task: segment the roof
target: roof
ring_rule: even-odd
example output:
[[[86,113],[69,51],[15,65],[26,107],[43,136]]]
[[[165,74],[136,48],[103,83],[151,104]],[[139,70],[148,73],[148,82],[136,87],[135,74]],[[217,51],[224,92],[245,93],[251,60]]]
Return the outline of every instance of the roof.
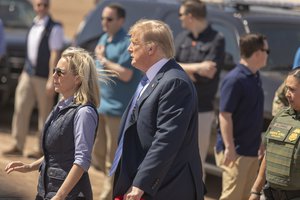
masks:
[[[215,3],[233,4],[252,5],[268,6],[275,7],[280,7],[291,8],[300,7],[300,3],[299,0],[203,0],[204,2]]]

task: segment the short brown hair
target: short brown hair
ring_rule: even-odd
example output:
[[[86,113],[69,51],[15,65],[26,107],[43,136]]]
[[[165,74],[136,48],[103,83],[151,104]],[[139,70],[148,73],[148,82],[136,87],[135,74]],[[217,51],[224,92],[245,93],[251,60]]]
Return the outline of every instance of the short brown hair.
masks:
[[[191,14],[194,18],[199,19],[205,19],[207,14],[206,7],[205,3],[199,0],[187,0],[183,2],[181,6],[183,6],[185,10],[185,14]]]
[[[265,36],[261,34],[257,33],[255,34],[249,34],[243,35],[240,39],[240,53],[241,57],[246,58],[247,58],[251,57],[253,53],[259,50],[264,48],[264,41],[266,41],[266,36]]]
[[[106,6],[106,7],[110,8],[116,11],[117,17],[120,18],[124,18],[125,20],[126,16],[126,12],[125,10],[120,4],[116,3],[112,3]]]

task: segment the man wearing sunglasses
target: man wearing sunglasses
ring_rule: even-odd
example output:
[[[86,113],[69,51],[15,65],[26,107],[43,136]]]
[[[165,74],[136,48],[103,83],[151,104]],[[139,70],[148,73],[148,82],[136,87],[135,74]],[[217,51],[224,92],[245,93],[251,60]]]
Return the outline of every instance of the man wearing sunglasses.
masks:
[[[97,58],[96,62],[97,68],[116,72],[117,77],[112,77],[112,82],[100,84],[101,98],[101,107],[98,108],[99,116],[99,126],[97,136],[95,141],[92,159],[92,163],[97,169],[102,171],[107,175],[104,182],[104,186],[100,198],[102,200],[112,200],[112,178],[108,176],[108,173],[111,167],[115,152],[117,148],[117,142],[121,118],[124,111],[135,91],[141,77],[141,75],[139,71],[131,66],[131,58],[127,48],[129,46],[130,42],[127,32],[122,28],[125,21],[125,9],[118,4],[109,4],[102,10],[101,19],[102,29],[105,33],[100,38],[97,46],[95,52]]]
[[[202,161],[202,166],[204,166],[209,146],[211,129],[215,117],[214,114],[214,107],[213,107],[215,95],[218,89],[219,75],[224,62],[225,50],[225,42],[223,36],[212,28],[206,18],[206,7],[205,3],[200,1],[189,0],[182,3],[179,10],[179,17],[182,27],[187,30],[180,33],[175,39],[176,59],[188,74],[194,83],[198,96],[198,133],[199,149]],[[203,179],[205,179],[205,173],[203,173]]]
[[[38,130],[41,134],[44,123],[53,105],[54,97],[54,92],[52,76],[52,70],[55,66],[60,56],[60,51],[62,50],[64,41],[64,33],[61,25],[53,20],[49,14],[49,10],[50,0],[33,0],[33,7],[37,14],[33,21],[33,24],[28,33],[27,40],[27,52],[25,64],[22,74],[20,75],[18,85],[16,89],[15,97],[14,112],[12,124],[12,134],[14,141],[13,146],[8,150],[4,152],[4,155],[22,155],[23,153],[26,137],[29,131],[30,117],[33,109],[37,104],[38,112]],[[42,154],[41,152],[39,139],[34,152],[28,154],[28,157],[35,158],[40,158]],[[38,134],[36,138],[41,138]]]
[[[248,199],[250,195],[250,191],[258,171],[259,159],[262,155],[261,140],[261,135],[263,127],[264,96],[260,76],[259,70],[265,66],[267,62],[269,47],[266,37],[260,34],[246,34],[240,38],[239,44],[240,46],[240,63],[226,75],[222,82],[220,95],[219,116],[219,127],[218,131],[215,156],[217,165],[222,169],[222,191],[220,200]]]

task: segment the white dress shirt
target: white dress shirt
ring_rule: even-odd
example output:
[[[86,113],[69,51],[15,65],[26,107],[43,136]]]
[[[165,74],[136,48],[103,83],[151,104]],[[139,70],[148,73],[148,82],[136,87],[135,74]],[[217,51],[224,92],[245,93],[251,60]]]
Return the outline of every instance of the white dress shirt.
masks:
[[[38,51],[40,43],[42,38],[42,34],[45,29],[46,26],[49,19],[49,16],[45,16],[44,18],[40,19],[39,20],[36,16],[34,19],[34,24],[30,30],[28,36],[27,46],[28,58],[32,65],[36,65],[37,61]],[[56,50],[60,50],[63,48],[64,42],[64,33],[62,27],[58,25],[55,25],[52,29],[49,39],[49,45],[50,51]]]

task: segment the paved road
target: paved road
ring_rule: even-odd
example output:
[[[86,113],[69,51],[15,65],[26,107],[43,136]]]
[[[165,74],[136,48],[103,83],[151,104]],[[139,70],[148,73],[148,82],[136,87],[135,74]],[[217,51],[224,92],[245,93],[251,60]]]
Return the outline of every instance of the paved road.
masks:
[[[0,108],[0,200],[33,200],[36,194],[36,189],[38,177],[38,172],[33,172],[24,174],[20,173],[14,173],[7,175],[4,171],[6,164],[13,160],[18,160],[29,163],[35,160],[24,157],[6,157],[2,156],[1,152],[9,148],[12,143],[10,134],[11,130],[10,128],[12,112],[12,107],[7,107],[5,108]],[[213,200],[217,199],[220,193],[221,183],[220,178],[208,175],[206,183],[207,184],[208,194],[205,200]],[[91,167],[89,171],[90,176],[92,184],[94,195],[94,199],[97,200],[101,192],[101,186],[103,183],[103,174]],[[25,147],[25,155],[32,150],[32,144],[36,141],[32,133],[28,137]],[[36,113],[33,114],[33,119],[31,123],[31,129],[34,130],[36,126],[36,119],[35,121]]]

